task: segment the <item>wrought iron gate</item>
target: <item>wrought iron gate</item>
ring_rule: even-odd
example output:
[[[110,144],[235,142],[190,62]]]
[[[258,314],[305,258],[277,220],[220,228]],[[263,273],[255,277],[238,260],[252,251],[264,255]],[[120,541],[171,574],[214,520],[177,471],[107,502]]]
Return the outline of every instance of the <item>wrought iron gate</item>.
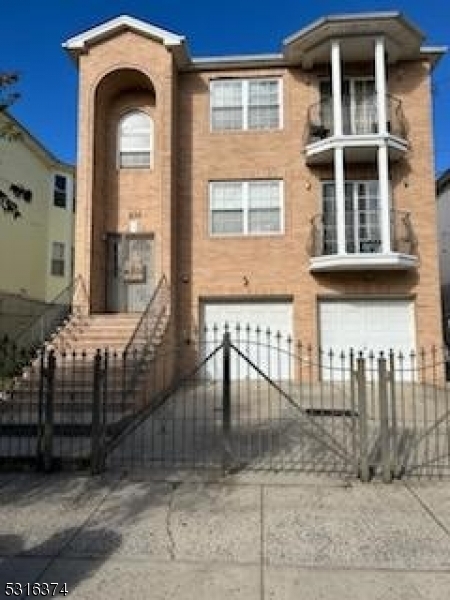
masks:
[[[152,361],[147,377],[145,398],[118,435],[109,441],[108,465],[135,468],[179,469],[186,468],[215,468],[229,470],[276,470],[357,473],[359,469],[356,449],[359,442],[359,421],[355,401],[355,387],[344,366],[339,369],[339,381],[317,381],[318,366],[312,359],[312,349],[299,347],[300,355],[293,352],[291,339],[282,349],[280,339],[275,340],[276,345],[268,344],[266,334],[260,344],[260,352],[265,354],[264,365],[275,363],[267,358],[267,352],[279,357],[287,352],[292,371],[288,377],[280,378],[285,366],[270,374],[261,369],[258,359],[259,352],[252,352],[249,359],[248,340],[232,338],[229,331],[225,331],[222,340],[192,369],[180,377],[173,377],[171,365],[180,363],[180,349],[159,353]],[[232,379],[232,362],[239,358],[242,363],[234,372],[240,378]],[[204,347],[211,350],[211,342],[203,341]],[[202,350],[197,348],[196,355],[202,354]]]

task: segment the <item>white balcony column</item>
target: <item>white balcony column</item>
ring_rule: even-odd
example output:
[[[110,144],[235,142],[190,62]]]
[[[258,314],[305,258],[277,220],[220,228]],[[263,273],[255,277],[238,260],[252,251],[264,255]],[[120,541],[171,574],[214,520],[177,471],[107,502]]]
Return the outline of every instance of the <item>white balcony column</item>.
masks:
[[[341,67],[341,54],[340,41],[334,40],[331,44],[331,69],[332,91],[333,119],[334,129],[333,134],[336,136],[341,136],[343,131],[342,120],[342,100]]]
[[[381,245],[382,253],[391,253],[391,215],[389,178],[388,159],[388,151],[386,143],[384,142],[378,147],[378,167],[379,189],[380,211]]]
[[[335,188],[336,214],[336,225],[337,247],[338,254],[346,254],[345,225],[345,188],[344,165],[344,149],[340,146],[334,149],[334,166]]]
[[[387,133],[387,112],[386,79],[385,56],[385,43],[384,38],[377,38],[375,42],[375,75],[376,97],[377,105],[378,127],[378,132],[381,136]]]

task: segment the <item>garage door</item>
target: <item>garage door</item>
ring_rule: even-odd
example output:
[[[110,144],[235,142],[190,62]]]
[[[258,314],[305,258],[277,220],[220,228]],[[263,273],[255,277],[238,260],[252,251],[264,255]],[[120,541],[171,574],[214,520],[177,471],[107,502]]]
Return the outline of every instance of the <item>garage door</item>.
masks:
[[[292,335],[292,301],[207,301],[202,304],[201,311],[201,321],[208,331],[205,342],[205,355],[209,354],[214,348],[216,344],[212,338],[213,327],[218,327],[217,339],[221,338],[226,323],[229,327],[232,340],[251,361],[258,365],[261,370],[269,376],[275,379],[288,379],[291,373],[291,358],[287,352],[289,348],[287,338]],[[231,374],[233,379],[257,378],[259,374],[233,351],[231,359]],[[214,377],[219,378],[221,374],[221,354],[209,372],[210,376],[214,371]],[[267,347],[268,339],[265,332],[269,328],[272,333],[270,341],[273,348]],[[238,337],[236,330],[236,325],[240,325],[240,333]],[[256,331],[258,327],[262,332],[258,335]],[[281,335],[278,339],[275,335],[278,331]]]
[[[402,352],[406,358],[415,348],[415,337],[414,304],[412,300],[400,299],[379,299],[375,300],[333,300],[319,301],[319,315],[320,337],[321,346],[325,352],[332,350],[335,354],[343,351],[347,353],[350,348],[367,353],[372,351],[376,354],[382,351],[386,353],[392,348],[396,353]]]

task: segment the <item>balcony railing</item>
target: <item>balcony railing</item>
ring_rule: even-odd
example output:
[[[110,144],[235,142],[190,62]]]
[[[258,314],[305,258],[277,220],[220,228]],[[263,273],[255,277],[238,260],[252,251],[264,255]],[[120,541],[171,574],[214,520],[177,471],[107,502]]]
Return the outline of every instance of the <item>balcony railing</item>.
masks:
[[[378,133],[377,101],[375,95],[358,101],[348,96],[343,98],[342,105],[343,135],[369,135]],[[333,105],[331,97],[326,97],[309,107],[305,136],[306,145],[331,137],[334,132]],[[401,101],[388,93],[386,97],[387,117],[386,129],[392,135],[405,139],[407,135],[407,125],[403,110]]]
[[[373,254],[382,252],[381,233],[380,226],[376,223],[371,224],[370,230],[360,221],[355,223],[355,213],[346,213],[346,236],[345,245],[347,254]],[[331,213],[327,215],[317,214],[311,220],[311,230],[308,250],[311,258],[338,254],[337,241],[337,228],[334,215]],[[390,252],[414,256],[417,252],[417,239],[414,233],[409,212],[391,210],[391,237]],[[378,218],[378,223],[382,222]]]

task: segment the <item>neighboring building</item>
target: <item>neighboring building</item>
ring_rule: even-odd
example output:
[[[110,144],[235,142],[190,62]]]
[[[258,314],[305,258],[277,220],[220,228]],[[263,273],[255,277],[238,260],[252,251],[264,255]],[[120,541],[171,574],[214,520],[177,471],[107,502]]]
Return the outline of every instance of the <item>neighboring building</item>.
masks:
[[[286,38],[279,54],[201,58],[190,57],[184,38],[131,17],[119,17],[68,40],[64,46],[76,61],[79,72],[79,148],[75,272],[84,277],[91,300],[83,306],[91,313],[143,311],[159,278],[165,273],[171,284],[172,313],[179,342],[194,338],[198,325],[229,322],[272,327],[315,346],[411,350],[441,342],[440,300],[436,229],[430,75],[445,48],[423,46],[424,35],[398,12],[329,16]]]
[[[437,179],[436,186],[437,209],[438,219],[439,255],[440,259],[440,275],[442,304],[445,332],[447,344],[450,342],[450,246],[450,169],[448,169]]]
[[[32,193],[27,196],[27,201],[18,200],[21,216],[17,220],[0,210],[0,294],[11,294],[36,301],[49,302],[70,283],[73,277],[71,266],[74,214],[74,168],[58,160],[18,122],[10,115],[3,113],[0,117],[0,123],[8,123],[19,135],[17,140],[0,139],[0,190],[12,197],[10,191],[11,184],[18,185]]]

